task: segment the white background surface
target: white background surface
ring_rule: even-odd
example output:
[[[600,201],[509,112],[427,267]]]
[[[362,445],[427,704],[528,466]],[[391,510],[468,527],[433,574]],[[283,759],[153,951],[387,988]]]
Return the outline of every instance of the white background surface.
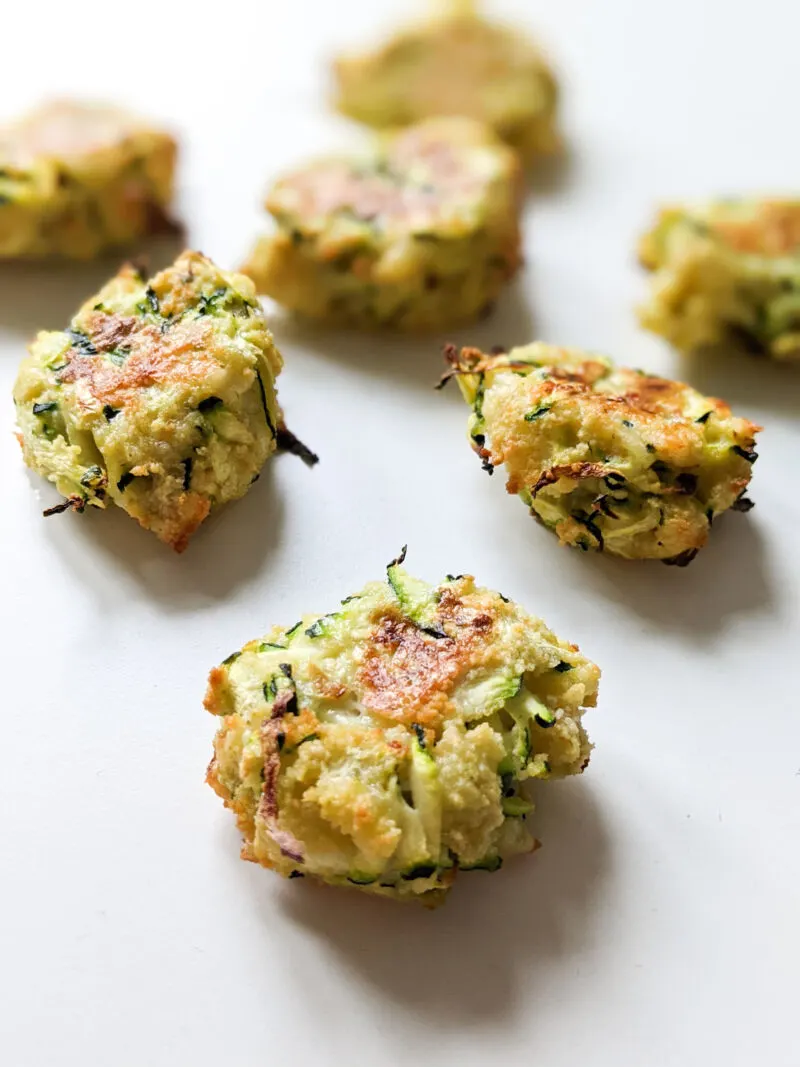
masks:
[[[797,192],[797,8],[784,1],[498,3],[539,30],[563,77],[570,165],[539,177],[526,214],[527,269],[491,321],[452,340],[511,344],[535,337],[607,351],[625,363],[685,377],[765,425],[752,490],[757,509],[719,521],[710,545],[686,571],[562,550],[478,464],[465,439],[466,411],[455,392],[434,393],[440,338],[410,343],[332,335],[271,317],[287,366],[278,386],[290,426],[323,456],[313,472],[289,455],[272,462],[249,496],[210,521],[181,559],[120,513],[40,518],[56,493],[24,470],[13,437],[9,392],[25,343],[38,327],[60,327],[114,266],[0,270],[3,683],[3,752],[0,785],[0,1060],[9,1067],[171,1067],[531,1062],[548,1067],[691,1067],[710,1064],[797,1067],[800,731],[794,671],[798,664],[798,373],[745,359],[688,364],[637,329],[631,307],[643,292],[632,245],[658,198],[755,190]],[[200,707],[207,669],[244,641],[307,610],[325,611],[374,576],[407,540],[410,570],[430,580],[465,570],[525,604],[604,667],[600,706],[586,717],[597,752],[583,779],[542,789],[534,825],[544,849],[494,876],[463,876],[443,911],[430,913],[291,881],[239,861],[234,821],[203,782],[215,722]],[[351,1],[262,3],[224,5],[22,5],[6,15],[0,97],[7,115],[52,92],[110,97],[174,124],[183,142],[181,205],[194,245],[230,267],[241,260],[260,221],[258,202],[267,180],[284,166],[360,132],[325,112],[323,57],[387,24],[408,5]]]

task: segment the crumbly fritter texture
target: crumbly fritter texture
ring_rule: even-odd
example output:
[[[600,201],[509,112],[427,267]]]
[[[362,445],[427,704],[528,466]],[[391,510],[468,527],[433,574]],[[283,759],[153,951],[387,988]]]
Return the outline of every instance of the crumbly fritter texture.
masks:
[[[401,567],[403,556],[388,566],[388,581],[371,583],[328,616],[307,616],[289,629],[273,628],[263,639],[251,641],[211,672],[205,706],[222,718],[206,780],[235,813],[244,841],[242,856],[291,877],[308,875],[328,883],[428,904],[440,903],[459,869],[497,870],[504,858],[535,849],[524,818],[533,806],[520,790],[523,780],[579,774],[589,761],[590,745],[580,721],[584,708],[595,704],[600,670],[537,620],[499,594],[476,586],[471,576],[449,576],[435,588],[411,577]]]
[[[87,260],[115,247],[127,245],[146,235],[175,228],[166,215],[173,191],[176,150],[174,138],[123,111],[106,106],[57,101],[41,107],[17,123],[0,130],[0,258],[35,258],[58,257]]]
[[[14,391],[20,440],[27,465],[54,483],[67,500],[53,511],[116,504],[179,552],[212,508],[244,494],[275,447],[281,419],[274,384],[282,364],[251,282],[241,275],[223,272],[199,252],[184,252],[174,264],[148,281],[129,264],[99,292],[84,304],[65,331],[40,332],[21,366]]]
[[[557,152],[562,144],[557,128],[557,82],[542,53],[521,30],[477,16],[473,4],[460,4],[461,9],[408,27],[371,52],[342,56],[334,62],[337,107],[345,114],[373,127],[383,128],[409,125],[430,117],[459,115],[483,121],[526,158]]]
[[[676,348],[689,352],[711,347],[731,346],[779,360],[800,360],[800,201],[762,200],[727,200],[692,207],[676,206],[662,209],[652,230],[641,239],[639,250],[641,263],[653,273],[648,301],[639,310],[642,325],[670,341]]]
[[[468,428],[471,442],[489,473],[502,463],[507,471],[507,491],[519,495],[537,520],[556,534],[562,543],[587,550],[604,551],[630,559],[656,559],[681,566],[691,561],[706,542],[714,519],[728,509],[747,511],[753,505],[745,496],[755,459],[754,436],[761,428],[733,414],[722,400],[706,397],[684,384],[613,366],[609,359],[580,351],[536,343],[490,357],[473,348],[447,352],[464,396],[473,409]]]
[[[320,159],[280,179],[269,192],[265,206],[276,222],[276,232],[259,240],[244,269],[260,290],[293,311],[337,325],[368,329],[429,330],[471,321],[486,311],[520,264],[520,172],[516,156],[483,125],[466,119],[434,119],[378,141],[366,155]]]

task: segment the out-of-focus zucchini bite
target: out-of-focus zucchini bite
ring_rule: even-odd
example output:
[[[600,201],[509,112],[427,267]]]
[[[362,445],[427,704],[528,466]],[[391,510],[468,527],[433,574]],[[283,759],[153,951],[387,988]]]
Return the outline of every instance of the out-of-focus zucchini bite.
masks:
[[[642,324],[684,352],[723,347],[742,349],[781,361],[800,360],[800,201],[743,199],[720,201],[691,206],[681,205],[662,209],[653,228],[639,242],[640,261],[652,274],[649,297],[639,311]]]
[[[506,282],[514,275],[521,261],[519,222],[520,173],[516,157],[487,127],[468,119],[434,119],[378,141],[371,150],[352,156],[338,156],[317,160],[278,180],[270,191],[265,204],[275,223],[274,232],[260,239],[243,269],[261,291],[289,309],[335,325],[366,329],[433,330],[474,320],[487,311]]]
[[[558,87],[552,71],[540,49],[520,28],[482,18],[471,2],[460,2],[446,11],[402,30],[373,51],[343,55],[334,62],[336,104],[343,113],[374,128],[406,126],[431,117],[458,115],[483,121],[526,159],[557,152],[562,145],[557,126]]]
[[[167,214],[173,191],[177,145],[172,136],[117,108],[62,100],[48,103],[16,123],[0,129],[0,259],[61,257],[88,260],[118,246],[128,245],[150,234],[178,229]]]

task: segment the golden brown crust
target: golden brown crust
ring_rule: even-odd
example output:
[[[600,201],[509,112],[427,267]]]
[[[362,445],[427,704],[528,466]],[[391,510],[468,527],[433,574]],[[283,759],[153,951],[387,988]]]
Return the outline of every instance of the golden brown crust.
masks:
[[[488,612],[468,607],[451,589],[442,591],[434,624],[430,629],[422,628],[402,615],[387,615],[379,619],[359,677],[364,689],[365,706],[395,721],[438,728],[451,709],[447,693],[452,690],[456,679],[470,668],[484,661],[494,620]]]
[[[210,512],[211,506],[208,498],[196,493],[183,493],[177,498],[174,515],[167,518],[162,524],[159,536],[174,550],[178,553],[185,551],[192,536]],[[146,530],[150,528],[149,522],[140,522]]]
[[[436,638],[423,633],[417,626],[401,616],[382,618],[376,629],[359,675],[359,680],[364,688],[364,702],[367,707],[387,717],[408,724],[416,720],[424,725],[438,726],[447,714],[450,703],[446,693],[452,688],[453,680],[463,668],[466,650],[465,642],[449,638]]]
[[[92,343],[98,352],[107,353],[121,346],[128,350],[121,365],[108,360],[100,361],[93,355],[85,355],[73,346],[67,353],[68,367],[61,372],[62,381],[69,383],[80,381],[99,403],[120,406],[135,404],[143,389],[154,384],[174,383],[190,385],[218,371],[219,365],[206,346],[212,334],[209,324],[193,322],[177,323],[166,336],[158,327],[138,318],[94,313],[88,323]]]
[[[118,151],[124,143],[142,135],[161,141],[175,155],[175,141],[167,135],[150,130],[144,123],[123,111],[103,105],[89,105],[67,100],[55,100],[43,106],[18,123],[0,131],[0,155],[4,163],[21,170],[32,166],[43,158],[71,162],[83,162],[86,157],[109,151]]]
[[[796,251],[800,244],[800,204],[771,200],[759,202],[756,212],[744,218],[716,218],[709,224],[735,251],[771,256],[779,256]]]

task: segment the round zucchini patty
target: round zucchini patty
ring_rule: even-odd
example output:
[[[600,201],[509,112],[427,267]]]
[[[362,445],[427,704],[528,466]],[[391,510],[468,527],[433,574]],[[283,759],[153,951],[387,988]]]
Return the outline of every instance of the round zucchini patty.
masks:
[[[653,273],[648,301],[639,309],[641,323],[685,352],[717,346],[742,348],[755,354],[788,361],[800,359],[800,201],[743,199],[665,208],[659,214],[655,227],[640,240],[639,253],[642,264]]]
[[[129,264],[98,293],[84,304],[65,331],[39,333],[19,371],[14,391],[20,440],[26,464],[55,484],[67,500],[49,512],[115,503],[179,552],[212,508],[244,494],[276,447],[281,420],[274,384],[282,364],[250,280],[240,275],[223,272],[199,252],[184,252],[174,264],[148,281]]]
[[[174,186],[176,143],[170,135],[121,110],[107,106],[62,100],[48,103],[14,124],[0,130],[0,258],[30,258],[55,257],[87,259],[150,234],[177,228],[166,216]]]
[[[259,240],[244,269],[260,290],[293,311],[340,326],[428,330],[473,320],[486,310],[520,264],[519,202],[521,177],[515,155],[484,126],[468,119],[434,119],[378,141],[369,152],[314,161],[275,182],[265,203],[276,224],[276,232]]]
[[[242,856],[291,877],[303,875],[400,899],[440,903],[459,869],[496,870],[507,857],[536,847],[523,819],[533,806],[519,789],[524,779],[561,777],[583,771],[591,749],[580,720],[585,707],[595,705],[600,670],[540,622],[499,594],[476,586],[471,576],[449,576],[436,587],[413,578],[401,568],[405,552],[387,568],[387,581],[371,583],[327,616],[307,616],[287,629],[276,627],[233,654],[211,672],[205,706],[222,718],[206,780],[235,813],[244,841]]]
[[[754,436],[760,428],[745,419],[734,417],[725,402],[703,396],[688,385],[617,367],[603,356],[536,343],[494,355],[450,346],[447,353],[458,382],[473,411],[468,425],[471,442],[489,473],[502,463],[507,471],[507,492],[518,494],[538,521],[554,532],[562,543],[587,550],[604,551],[630,559],[659,559],[666,563],[686,565],[706,542],[714,518],[728,509],[746,511],[753,505],[745,496],[755,459]]]
[[[557,151],[561,144],[556,124],[558,93],[555,78],[540,50],[520,29],[484,19],[475,13],[473,4],[462,3],[457,11],[407,27],[372,52],[341,56],[334,64],[337,107],[345,114],[375,128],[406,126],[430,117],[458,115],[484,121],[504,140],[527,158]]]

